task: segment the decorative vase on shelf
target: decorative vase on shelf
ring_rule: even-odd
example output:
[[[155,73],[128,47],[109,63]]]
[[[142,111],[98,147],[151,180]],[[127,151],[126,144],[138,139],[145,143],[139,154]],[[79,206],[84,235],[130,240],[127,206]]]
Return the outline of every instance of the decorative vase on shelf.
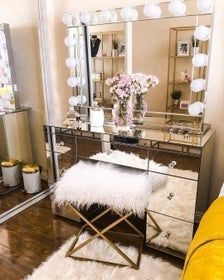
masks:
[[[135,97],[134,109],[133,116],[133,122],[136,124],[143,124],[144,122],[144,117],[147,110],[147,105],[144,100],[144,94],[137,94]]]

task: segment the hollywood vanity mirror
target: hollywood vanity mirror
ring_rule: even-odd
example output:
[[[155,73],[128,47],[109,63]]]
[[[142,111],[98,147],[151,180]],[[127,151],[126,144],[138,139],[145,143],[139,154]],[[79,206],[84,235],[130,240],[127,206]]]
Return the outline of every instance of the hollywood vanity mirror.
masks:
[[[151,4],[134,8],[127,7],[120,9],[99,11],[92,13],[83,13],[79,15],[67,14],[63,16],[63,21],[67,27],[67,36],[64,41],[68,51],[66,65],[69,70],[67,84],[71,89],[71,96],[67,101],[70,110],[64,120],[57,123],[50,121],[45,130],[52,164],[51,183],[59,179],[62,173],[79,159],[89,158],[145,170],[151,174],[153,183],[146,220],[146,224],[139,227],[146,233],[146,245],[179,256],[184,255],[191,240],[198,220],[207,207],[207,200],[209,189],[209,173],[211,161],[211,152],[214,132],[209,124],[203,123],[206,100],[206,92],[209,70],[210,39],[212,35],[212,11],[210,6],[206,7],[199,1],[182,1],[176,0],[157,5]],[[74,219],[68,209],[55,207],[53,201],[53,213]],[[185,228],[180,233],[179,228]]]

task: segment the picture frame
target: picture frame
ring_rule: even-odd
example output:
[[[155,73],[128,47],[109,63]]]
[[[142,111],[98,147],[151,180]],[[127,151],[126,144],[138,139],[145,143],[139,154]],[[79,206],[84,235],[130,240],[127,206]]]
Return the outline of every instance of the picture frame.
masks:
[[[177,56],[190,56],[190,44],[189,40],[179,40],[177,43]]]
[[[181,100],[180,103],[179,107],[181,108],[179,109],[186,110],[187,110],[190,104],[191,104],[190,100]]]

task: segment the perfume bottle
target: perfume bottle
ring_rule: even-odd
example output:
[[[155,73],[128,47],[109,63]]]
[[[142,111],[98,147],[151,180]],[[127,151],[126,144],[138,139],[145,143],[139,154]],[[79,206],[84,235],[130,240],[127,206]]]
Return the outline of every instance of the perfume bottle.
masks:
[[[75,111],[73,106],[71,106],[70,105],[69,110],[66,114],[66,115],[64,123],[65,126],[71,128],[76,128],[77,124],[77,118],[80,118],[80,115]]]
[[[103,108],[98,107],[98,104],[95,100],[93,103],[93,107],[91,107],[90,112],[90,120],[91,126],[98,127],[102,127],[104,124],[104,113]]]

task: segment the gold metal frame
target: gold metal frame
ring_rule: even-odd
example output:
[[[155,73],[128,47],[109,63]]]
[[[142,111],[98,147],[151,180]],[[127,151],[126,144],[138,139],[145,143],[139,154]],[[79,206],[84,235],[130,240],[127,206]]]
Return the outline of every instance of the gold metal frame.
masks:
[[[124,215],[117,211],[113,210],[113,213],[116,213],[119,217],[119,218],[104,228],[99,230],[93,223],[101,218],[109,212],[112,211],[112,208],[108,207],[106,209],[93,219],[89,221],[75,206],[71,205],[70,206],[78,217],[79,217],[86,223],[82,227],[66,254],[66,257],[70,257],[76,260],[87,261],[92,261],[104,263],[110,265],[126,266],[130,266],[135,269],[139,269],[140,262],[144,239],[144,234],[137,229],[128,219],[133,214],[132,210]],[[138,257],[136,263],[128,257],[117,245],[107,238],[104,234],[108,232],[117,225],[121,223],[121,222],[125,222],[134,230],[135,234],[127,234],[142,240],[139,242],[138,251]],[[127,265],[118,263],[108,262],[100,260],[80,257],[73,256],[73,254],[82,248],[87,245],[98,237],[100,237],[106,241],[111,247],[127,261]],[[96,234],[77,246],[76,245],[78,241],[81,234],[88,225]],[[124,234],[126,233],[121,233]]]
[[[148,209],[147,211],[147,215],[154,225],[154,226],[150,224],[151,227],[156,231],[155,234],[154,234],[148,239],[146,241],[147,244],[158,236],[159,236],[162,231],[161,227],[159,225],[156,221],[154,217],[152,215]],[[146,221],[148,227],[149,224]],[[147,232],[147,229],[146,230]]]

